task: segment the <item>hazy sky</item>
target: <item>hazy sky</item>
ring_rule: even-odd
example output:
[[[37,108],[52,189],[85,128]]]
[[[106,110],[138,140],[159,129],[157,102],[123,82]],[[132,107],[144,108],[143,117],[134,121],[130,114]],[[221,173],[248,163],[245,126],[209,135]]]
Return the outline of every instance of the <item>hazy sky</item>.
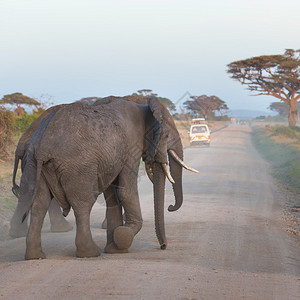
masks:
[[[25,95],[38,98],[42,94],[52,95],[54,104],[68,103],[81,98],[90,96],[127,95],[144,88],[151,89],[160,96],[169,97],[175,104],[186,91],[193,95],[216,95],[226,102],[231,109],[242,109],[266,110],[270,103],[278,100],[269,96],[252,97],[246,87],[228,77],[226,65],[233,61],[260,55],[275,54],[282,54],[286,48],[300,49],[300,0],[188,0],[184,1],[174,0],[30,0],[0,0],[0,97],[15,92],[21,92]]]

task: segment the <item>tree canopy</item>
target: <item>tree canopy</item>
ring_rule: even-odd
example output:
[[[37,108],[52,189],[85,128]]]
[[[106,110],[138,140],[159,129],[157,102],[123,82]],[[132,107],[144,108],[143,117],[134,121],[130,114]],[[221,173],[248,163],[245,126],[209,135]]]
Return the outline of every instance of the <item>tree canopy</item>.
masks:
[[[227,104],[222,100],[216,96],[212,96],[202,95],[200,96],[191,96],[189,100],[183,103],[187,110],[195,116],[198,116],[206,118],[214,118],[215,116],[215,112],[218,111],[221,113],[225,110],[228,110]]]
[[[274,102],[270,104],[269,109],[276,112],[280,115],[286,117],[288,117],[289,111],[289,107],[287,103],[283,102]],[[300,110],[300,104],[298,101],[296,104],[296,109],[297,111]]]
[[[41,105],[38,101],[34,100],[34,99],[24,95],[21,93],[14,93],[12,94],[4,95],[2,99],[0,101],[1,104],[6,104],[17,105],[17,107],[18,107],[23,104],[28,105],[33,105],[37,107],[37,106]]]
[[[134,93],[131,95],[123,97],[127,99],[140,104],[147,104],[148,97],[155,97],[161,101],[161,102],[170,112],[174,112],[176,109],[175,104],[169,99],[165,97],[160,97],[156,94],[151,91],[153,90],[147,89],[142,89],[144,90],[140,90],[136,93]]]
[[[231,75],[232,78],[238,81],[243,85],[247,85],[248,89],[252,92],[256,92],[256,95],[269,95],[275,97],[288,104],[289,110],[289,126],[296,126],[296,118],[297,112],[296,107],[296,103],[300,98],[300,50],[287,49],[283,55],[269,55],[259,56],[243,60],[233,62],[229,64],[227,72]]]
[[[169,99],[164,97],[158,97],[158,98],[165,107],[167,107],[170,112],[174,112],[176,111],[176,107],[174,103]]]

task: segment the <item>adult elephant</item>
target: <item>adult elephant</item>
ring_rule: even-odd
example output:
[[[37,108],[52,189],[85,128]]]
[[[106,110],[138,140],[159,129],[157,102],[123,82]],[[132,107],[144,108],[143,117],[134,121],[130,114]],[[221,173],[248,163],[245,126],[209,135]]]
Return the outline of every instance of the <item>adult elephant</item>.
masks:
[[[175,204],[169,206],[168,211],[174,211],[179,209],[183,202],[182,185],[182,166],[187,168],[183,161],[183,151],[181,141],[172,117],[164,106],[155,98],[150,98],[147,105],[141,105],[125,100],[113,99],[103,100],[90,106],[80,103],[66,105],[52,116],[44,119],[32,137],[30,145],[26,151],[28,162],[25,167],[21,180],[20,195],[25,202],[32,199],[30,224],[27,236],[26,259],[46,258],[41,246],[41,231],[42,223],[53,194],[63,209],[65,216],[73,207],[77,227],[75,244],[77,248],[76,253],[77,257],[92,257],[100,255],[100,250],[93,241],[90,229],[90,213],[93,205],[98,195],[103,192],[106,200],[107,210],[107,241],[104,252],[110,253],[127,252],[132,243],[134,237],[142,227],[142,218],[138,194],[137,183],[138,172],[141,156],[147,167],[148,174],[153,181],[154,193],[155,221],[156,233],[161,249],[165,249],[167,245],[164,226],[164,188],[166,175],[172,183],[175,196]],[[126,220],[124,225],[120,205],[124,208]],[[171,174],[166,167],[169,161]],[[43,197],[48,188],[48,197]]]
[[[28,230],[27,219],[21,222],[25,209],[26,205],[19,197],[19,187],[16,183],[16,176],[18,168],[19,162],[21,159],[21,169],[23,173],[26,162],[26,158],[24,160],[25,152],[29,145],[32,137],[37,128],[42,120],[43,120],[50,115],[52,115],[61,108],[64,106],[62,105],[58,105],[48,109],[35,120],[28,128],[23,134],[19,140],[15,153],[15,159],[14,166],[12,183],[13,183],[12,191],[19,200],[13,216],[10,222],[10,228],[9,232],[10,236],[15,238],[25,236]],[[52,199],[51,203],[48,210],[51,226],[51,232],[64,232],[72,230],[72,226],[63,216],[60,207],[55,199]]]

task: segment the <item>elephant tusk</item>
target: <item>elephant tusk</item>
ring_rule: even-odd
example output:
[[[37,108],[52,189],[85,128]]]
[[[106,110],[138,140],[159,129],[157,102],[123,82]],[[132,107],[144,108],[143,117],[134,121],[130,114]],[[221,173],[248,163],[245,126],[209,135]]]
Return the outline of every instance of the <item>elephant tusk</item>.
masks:
[[[153,178],[151,170],[151,165],[148,163],[146,163],[145,166],[146,172],[148,176],[148,177],[153,184]]]
[[[167,165],[166,163],[162,163],[162,166],[165,173],[169,181],[173,184],[175,184],[175,182],[168,170]]]
[[[181,160],[174,150],[172,150],[172,149],[168,151],[175,160],[184,168],[192,172],[199,173],[199,171],[189,167]]]

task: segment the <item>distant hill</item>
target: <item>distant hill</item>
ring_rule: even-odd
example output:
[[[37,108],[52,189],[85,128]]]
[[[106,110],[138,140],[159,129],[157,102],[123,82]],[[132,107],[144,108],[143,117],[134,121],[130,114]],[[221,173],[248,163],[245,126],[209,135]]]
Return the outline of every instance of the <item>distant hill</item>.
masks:
[[[228,116],[232,117],[250,119],[255,118],[261,116],[274,116],[278,114],[276,112],[268,111],[251,110],[237,109],[235,110],[231,110],[228,112]]]

